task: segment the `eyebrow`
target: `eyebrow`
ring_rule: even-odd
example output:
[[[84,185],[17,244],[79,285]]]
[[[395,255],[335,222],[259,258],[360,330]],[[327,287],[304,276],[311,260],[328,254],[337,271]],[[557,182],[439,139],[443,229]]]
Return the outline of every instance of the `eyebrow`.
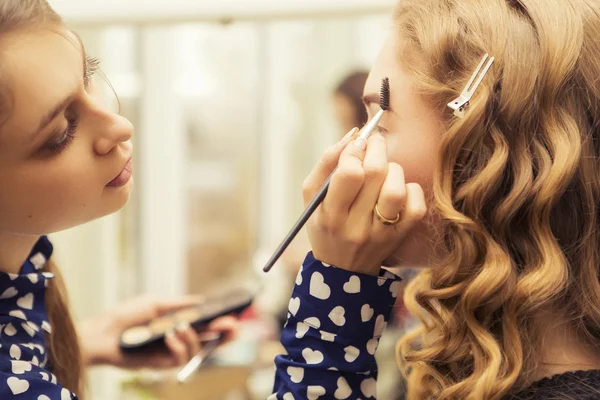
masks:
[[[78,93],[72,93],[58,104],[54,107],[46,114],[41,118],[39,125],[35,132],[30,136],[34,138],[47,126],[59,115],[61,114],[76,97]],[[85,74],[86,62],[86,55],[82,40],[78,34],[72,31],[70,32],[76,37],[81,50],[83,55],[84,72]]]

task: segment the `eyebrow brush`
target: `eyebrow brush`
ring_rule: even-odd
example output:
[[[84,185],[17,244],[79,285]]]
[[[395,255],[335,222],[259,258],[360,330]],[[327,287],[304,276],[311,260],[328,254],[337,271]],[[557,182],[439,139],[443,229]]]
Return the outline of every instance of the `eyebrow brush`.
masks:
[[[337,166],[321,187],[316,195],[311,201],[305,210],[301,215],[290,231],[275,251],[262,270],[265,272],[269,272],[309,219],[314,212],[322,202],[326,196],[329,186],[331,178],[337,169]],[[389,109],[390,99],[390,87],[389,80],[387,77],[382,80],[382,84],[380,92],[380,109],[376,115],[359,131],[359,137],[355,140],[362,139],[367,140],[376,129],[384,114]]]

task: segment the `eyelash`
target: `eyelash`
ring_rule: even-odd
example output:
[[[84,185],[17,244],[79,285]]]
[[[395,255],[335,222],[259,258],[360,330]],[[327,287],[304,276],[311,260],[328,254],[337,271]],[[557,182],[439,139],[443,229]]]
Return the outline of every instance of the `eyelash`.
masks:
[[[67,118],[67,127],[60,135],[58,140],[48,145],[47,147],[50,152],[57,154],[66,149],[72,142],[75,138],[75,134],[77,130],[79,119],[76,117],[72,118]],[[87,89],[91,83],[92,78],[99,69],[100,61],[96,58],[90,57],[88,56],[86,60],[86,70],[83,79],[85,88]]]
[[[79,120],[76,118],[72,118],[74,119],[67,120],[67,127],[65,131],[61,135],[59,140],[55,142],[51,143],[47,146],[49,150],[53,153],[57,154],[61,152],[67,148],[72,142],[75,138],[75,134],[77,130]]]

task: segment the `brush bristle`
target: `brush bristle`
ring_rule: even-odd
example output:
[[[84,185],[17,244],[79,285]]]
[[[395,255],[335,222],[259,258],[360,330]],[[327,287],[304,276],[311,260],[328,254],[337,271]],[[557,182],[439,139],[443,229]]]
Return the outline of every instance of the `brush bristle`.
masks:
[[[390,100],[390,87],[389,78],[386,77],[382,80],[382,84],[380,94],[380,108],[385,111],[389,110]]]

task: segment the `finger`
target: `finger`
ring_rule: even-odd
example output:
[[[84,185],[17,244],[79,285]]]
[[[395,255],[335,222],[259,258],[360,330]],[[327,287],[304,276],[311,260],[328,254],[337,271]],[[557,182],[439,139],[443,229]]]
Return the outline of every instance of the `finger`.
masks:
[[[208,330],[210,331],[224,333],[224,341],[230,341],[235,339],[239,330],[239,321],[234,317],[230,316],[226,316],[215,320],[209,325]]]
[[[122,319],[121,324],[125,323],[129,326],[145,323],[151,320],[167,313],[198,304],[202,301],[202,296],[193,295],[172,299],[161,299],[147,294],[135,298],[122,305],[120,314],[117,318]]]
[[[307,205],[315,196],[320,188],[338,164],[338,161],[342,152],[359,129],[354,128],[339,142],[329,147],[304,182],[303,187],[303,196],[305,205]]]
[[[347,215],[351,206],[355,200],[363,185],[365,178],[363,166],[367,143],[364,139],[357,139],[345,147],[340,157],[338,168],[332,177],[328,193],[323,202],[322,208],[322,212],[335,220],[341,216],[345,218]]]
[[[188,353],[185,345],[182,340],[178,338],[176,333],[173,331],[171,331],[166,334],[165,338],[165,342],[174,360],[176,366],[182,366],[186,364],[188,360]]]
[[[179,338],[183,343],[186,346],[188,358],[186,362],[200,352],[201,348],[199,335],[194,331],[188,323],[180,323],[177,328],[177,334]]]
[[[388,172],[387,149],[385,138],[380,134],[376,133],[369,138],[368,145],[363,163],[363,167],[365,175],[365,180],[362,188],[356,200],[352,206],[352,212],[360,219],[367,219],[369,223],[372,221],[372,212],[378,200],[380,193]]]
[[[405,236],[415,224],[426,216],[427,212],[427,207],[423,190],[420,185],[413,183],[408,183],[406,186],[406,199],[403,212],[402,213],[402,218],[399,224],[395,225],[397,233],[401,236]]]
[[[401,166],[396,163],[388,163],[387,170],[387,175],[380,192],[379,197],[376,202],[378,209],[383,217],[390,220],[394,220],[400,213],[403,218],[403,210],[407,201],[407,188],[406,188],[404,172]],[[385,225],[374,216],[374,222],[380,230],[388,230],[390,226]]]
[[[200,304],[203,300],[203,297],[199,295],[189,295],[171,299],[163,299],[155,300],[154,305],[157,312],[160,315],[175,311]]]

